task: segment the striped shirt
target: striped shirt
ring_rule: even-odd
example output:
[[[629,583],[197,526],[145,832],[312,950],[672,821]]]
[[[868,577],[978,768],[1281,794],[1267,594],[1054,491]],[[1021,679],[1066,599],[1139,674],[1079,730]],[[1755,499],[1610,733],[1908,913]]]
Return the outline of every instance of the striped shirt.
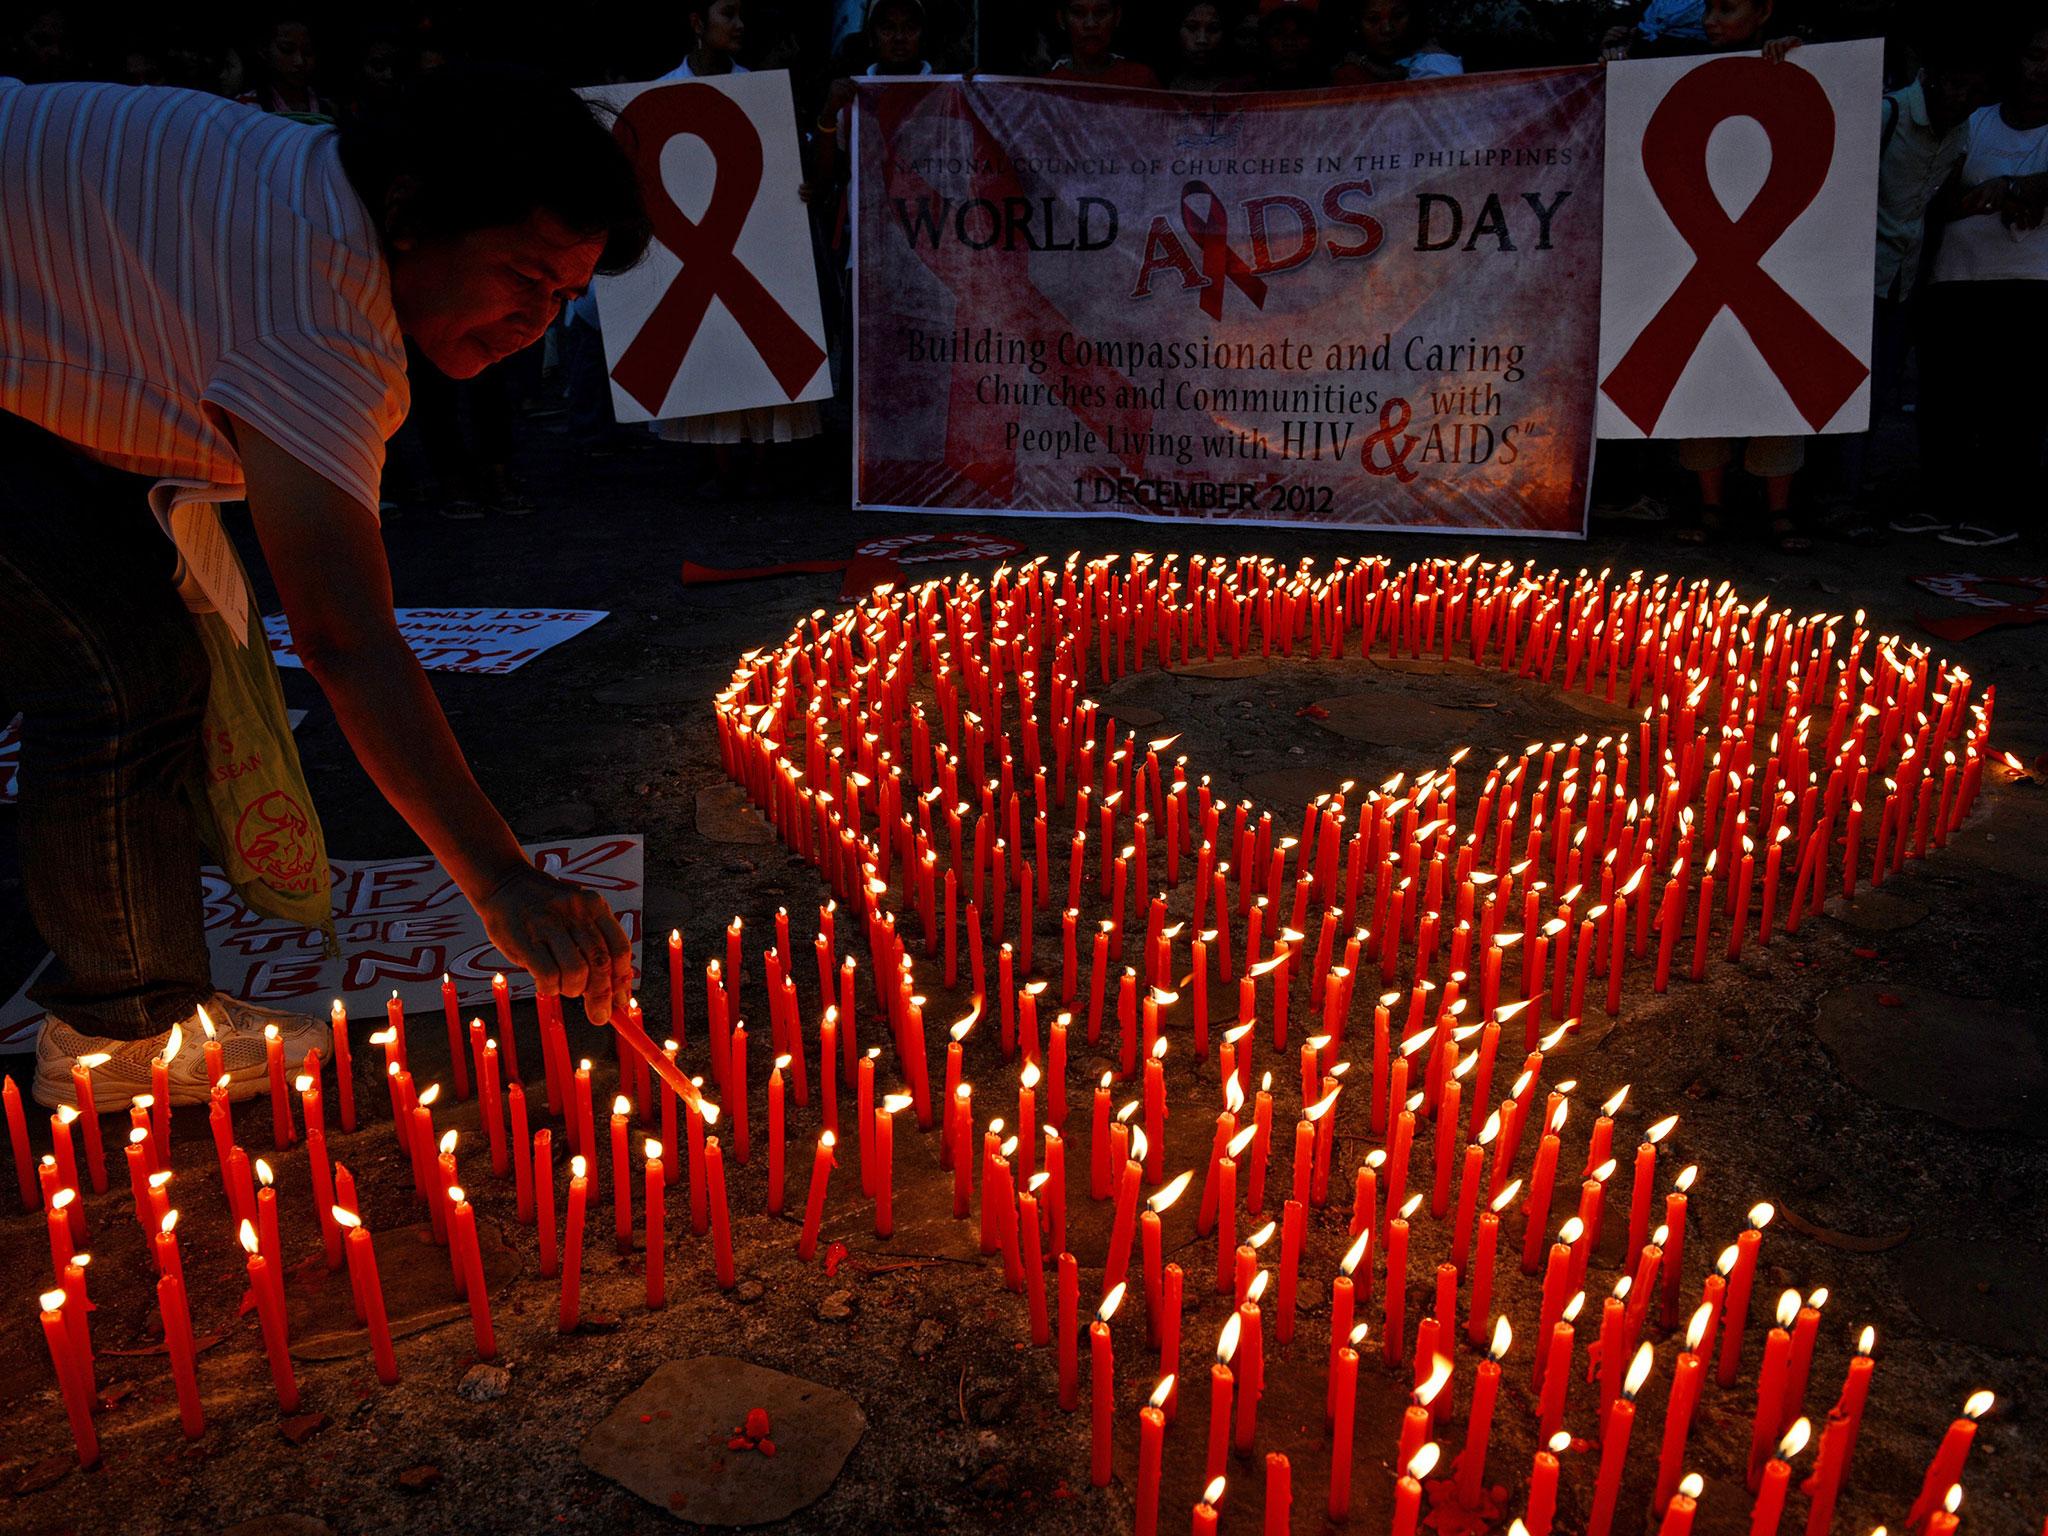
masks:
[[[238,415],[374,513],[386,444],[409,404],[403,347],[377,229],[343,172],[335,130],[291,122],[230,101],[186,90],[82,83],[0,87],[0,408],[44,427],[108,466],[156,478],[150,502],[168,528],[173,505],[241,499],[244,472],[223,413]]]

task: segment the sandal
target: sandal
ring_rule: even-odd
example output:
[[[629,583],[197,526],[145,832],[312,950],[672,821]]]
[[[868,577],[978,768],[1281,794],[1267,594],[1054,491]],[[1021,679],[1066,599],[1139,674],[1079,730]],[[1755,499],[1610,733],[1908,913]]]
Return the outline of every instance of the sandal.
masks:
[[[1782,553],[1804,553],[1812,550],[1813,544],[1811,537],[1801,531],[1796,523],[1788,517],[1777,517],[1771,521],[1770,532]]]
[[[1676,528],[1673,536],[1680,542],[1695,545],[1702,545],[1719,540],[1725,531],[1725,524],[1720,507],[1702,507],[1697,522]]]
[[[1890,521],[1888,525],[1893,532],[1911,535],[1934,534],[1942,533],[1953,526],[1950,520],[1923,511],[1910,513]]]

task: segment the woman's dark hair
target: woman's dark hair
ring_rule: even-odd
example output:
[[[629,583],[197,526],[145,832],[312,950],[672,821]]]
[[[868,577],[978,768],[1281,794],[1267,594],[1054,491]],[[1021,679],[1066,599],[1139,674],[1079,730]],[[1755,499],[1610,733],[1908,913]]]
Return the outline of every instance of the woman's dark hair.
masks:
[[[652,234],[633,164],[597,108],[554,80],[520,66],[450,66],[411,86],[395,103],[342,126],[340,150],[345,173],[388,239],[397,234],[421,239],[456,238],[475,230],[519,223],[544,211],[580,236],[605,236],[598,272],[625,272],[641,260]]]

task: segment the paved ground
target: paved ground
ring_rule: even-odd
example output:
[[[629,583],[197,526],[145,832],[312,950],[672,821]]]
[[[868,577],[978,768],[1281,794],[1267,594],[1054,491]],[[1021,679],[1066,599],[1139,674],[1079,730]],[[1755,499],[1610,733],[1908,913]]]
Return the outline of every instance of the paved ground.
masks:
[[[485,1402],[456,1394],[471,1357],[464,1327],[401,1343],[402,1385],[383,1393],[360,1360],[305,1367],[308,1406],[328,1419],[301,1445],[279,1434],[250,1320],[230,1325],[236,1287],[220,1254],[194,1282],[201,1334],[228,1330],[202,1364],[214,1426],[195,1452],[182,1452],[161,1355],[115,1361],[134,1393],[102,1418],[110,1462],[92,1476],[56,1476],[64,1430],[33,1328],[0,1329],[0,1397],[13,1427],[0,1457],[0,1482],[28,1486],[0,1511],[8,1529],[252,1530],[381,1530],[665,1530],[680,1524],[581,1467],[576,1445],[618,1398],[668,1358],[723,1353],[814,1377],[853,1396],[868,1423],[839,1483],[788,1530],[1109,1531],[1129,1523],[1128,1463],[1110,1492],[1086,1490],[1086,1423],[1051,1411],[1050,1364],[1020,1347],[1021,1316],[928,1205],[912,1193],[893,1250],[862,1236],[858,1208],[839,1220],[853,1255],[834,1283],[795,1265],[787,1226],[756,1216],[740,1221],[741,1294],[721,1298],[688,1240],[671,1257],[673,1305],[655,1317],[637,1310],[638,1263],[593,1248],[588,1307],[620,1315],[617,1330],[556,1339],[551,1286],[524,1272],[498,1295],[509,1391]],[[2048,1406],[2037,1383],[2048,1342],[2043,1025],[2048,847],[2039,786],[1998,789],[1956,847],[1879,896],[1655,1002],[1631,997],[1621,1028],[1578,1041],[1582,1076],[1682,1110],[1677,1157],[1702,1164],[1695,1246],[1725,1239],[1755,1199],[1779,1203],[1760,1290],[1831,1288],[1813,1398],[1830,1401],[1858,1326],[1879,1329],[1878,1384],[1838,1532],[1900,1520],[1941,1431],[1973,1388],[1998,1393],[1967,1475],[1966,1529],[2013,1533],[2038,1527],[2048,1484]],[[436,678],[480,778],[523,836],[624,829],[647,839],[649,932],[680,926],[701,958],[731,913],[807,912],[822,894],[812,873],[773,846],[737,846],[699,831],[699,794],[722,784],[708,703],[742,650],[777,641],[801,614],[837,603],[834,576],[683,590],[674,577],[682,559],[734,566],[843,555],[862,536],[959,522],[848,514],[834,472],[814,465],[819,494],[728,504],[688,499],[693,467],[667,447],[605,461],[571,460],[544,437],[526,465],[539,514],[458,526],[414,513],[388,530],[399,603],[601,606],[612,618],[511,678]],[[1504,750],[1569,719],[1535,689],[1476,682],[1455,698],[1368,663],[1313,669],[1300,661],[1228,683],[1144,678],[1124,701],[1157,711],[1220,783],[1296,809],[1314,786],[1436,761],[1458,740]],[[1742,541],[1700,551],[1638,528],[1571,543],[1487,543],[1486,553],[1567,565],[1709,574],[1795,610],[1867,611],[1873,628],[1909,632],[1914,613],[1941,609],[1906,580],[1927,570],[2034,571],[2038,551],[1979,557],[1909,539],[1870,548],[1829,541],[1801,558]],[[1000,525],[1036,552],[1196,549],[1298,555],[1467,553],[1466,541],[1042,519]],[[385,857],[415,846],[354,763],[309,680],[287,673],[287,694],[313,710],[299,737],[335,855]],[[1949,648],[1998,693],[1995,744],[2036,762],[2048,748],[2043,630],[2004,629]],[[151,1344],[138,1250],[108,1195],[96,1334],[108,1350]],[[21,1322],[46,1262],[39,1218],[0,1219],[0,1278]],[[0,959],[11,982],[36,951],[20,907],[7,813],[0,813]],[[1366,694],[1399,729],[1362,741],[1303,726],[1300,704]],[[1731,1465],[1748,1430],[1742,1402],[1707,1394],[1700,1462]],[[381,1128],[336,1146],[372,1188],[400,1177]],[[1372,1367],[1360,1444],[1391,1447],[1398,1389]],[[1702,1509],[1701,1531],[1746,1530],[1747,1495],[1717,1484]],[[1296,1530],[1319,1530],[1320,1452],[1297,1463]],[[1169,1458],[1168,1507],[1185,1510],[1200,1412]],[[1527,1414],[1503,1411],[1495,1466],[1527,1466]],[[1360,1531],[1384,1524],[1386,1480],[1362,1477]],[[1269,1423],[1314,1423],[1290,1388],[1268,1402]],[[736,1179],[735,1205],[759,1210],[759,1163]],[[189,1196],[194,1224],[220,1224],[204,1187]],[[1211,1299],[1188,1335],[1207,1339],[1222,1315]],[[1310,1244],[1318,1274],[1335,1262],[1326,1233]],[[1251,1527],[1251,1476],[1230,1528]],[[1077,1215],[1077,1252],[1102,1242]],[[912,1137],[903,1179],[928,1158]],[[198,1123],[179,1130],[206,1156]]]

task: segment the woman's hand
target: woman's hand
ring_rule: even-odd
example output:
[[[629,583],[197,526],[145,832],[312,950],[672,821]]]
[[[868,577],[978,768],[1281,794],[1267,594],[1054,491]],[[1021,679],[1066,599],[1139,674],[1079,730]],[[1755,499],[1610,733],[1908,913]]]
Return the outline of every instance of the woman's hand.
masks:
[[[582,996],[587,1019],[594,1025],[606,1025],[615,1010],[623,1013],[632,992],[633,974],[630,943],[602,896],[528,865],[508,877],[476,905],[488,936],[509,961],[531,973],[541,995]]]
[[[1761,54],[1764,59],[1771,62],[1782,62],[1794,50],[1802,46],[1802,40],[1794,35],[1771,39],[1762,45]]]
[[[1961,191],[1951,215],[1956,218],[1984,215],[1998,211],[2007,194],[2008,178],[1995,177]]]

